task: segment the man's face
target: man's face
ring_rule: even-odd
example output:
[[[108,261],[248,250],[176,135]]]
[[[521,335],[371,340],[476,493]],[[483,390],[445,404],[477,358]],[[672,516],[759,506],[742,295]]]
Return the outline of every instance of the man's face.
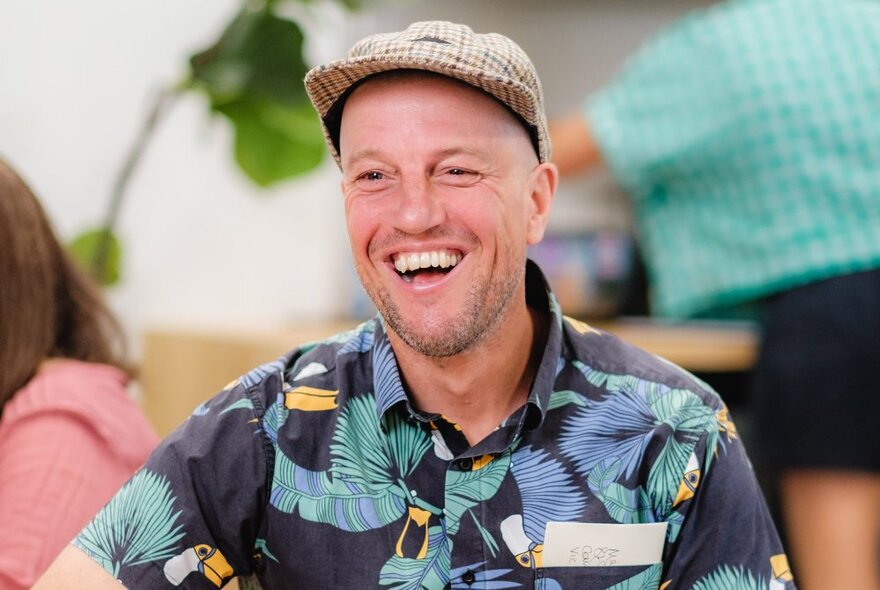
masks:
[[[340,137],[346,219],[356,267],[364,286],[391,329],[412,349],[427,356],[447,357],[470,349],[516,310],[525,313],[523,277],[527,245],[541,240],[550,203],[535,197],[535,185],[543,175],[525,129],[499,103],[476,90],[447,78],[406,75],[366,82],[349,97],[343,113]]]

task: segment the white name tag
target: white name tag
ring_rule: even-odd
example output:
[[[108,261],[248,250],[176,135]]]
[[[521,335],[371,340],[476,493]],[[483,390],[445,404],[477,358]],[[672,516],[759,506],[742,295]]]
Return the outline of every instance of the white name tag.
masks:
[[[666,531],[667,523],[627,524],[611,524],[564,522],[548,522],[546,527],[542,559],[544,567],[593,567],[649,565],[661,561]]]

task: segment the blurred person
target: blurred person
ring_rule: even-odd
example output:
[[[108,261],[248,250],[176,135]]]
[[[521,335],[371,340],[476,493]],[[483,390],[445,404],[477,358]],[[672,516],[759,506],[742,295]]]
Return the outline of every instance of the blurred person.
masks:
[[[750,394],[756,420],[760,462],[778,474],[782,509],[799,584],[808,590],[878,590],[880,551],[880,395],[880,133],[880,2],[862,0],[732,0],[691,13],[652,37],[628,60],[613,81],[591,94],[576,111],[551,122],[555,161],[564,177],[606,166],[630,195],[648,275],[653,314],[673,318],[754,318],[762,323],[762,338]]]
[[[448,22],[418,22],[401,32],[373,35],[357,43],[346,58],[311,70],[306,87],[324,125],[329,147],[340,168],[348,233],[357,272],[381,315],[348,332],[297,348],[235,381],[203,405],[170,436],[49,569],[36,588],[140,589],[217,588],[236,577],[256,576],[262,588],[532,588],[582,590],[614,588],[713,588],[750,580],[782,590],[794,587],[777,534],[727,409],[714,391],[681,369],[576,320],[564,317],[538,266],[526,258],[527,247],[542,240],[556,188],[540,83],[531,61],[512,40]],[[653,531],[657,544],[638,559],[623,562]],[[591,552],[584,537],[590,533],[608,549]],[[574,530],[572,545],[550,533]]]
[[[8,164],[0,160],[0,530],[0,590],[29,589],[48,565],[146,458],[159,439],[133,400],[125,394],[130,372],[121,352],[122,331],[96,289],[65,252],[33,192]]]

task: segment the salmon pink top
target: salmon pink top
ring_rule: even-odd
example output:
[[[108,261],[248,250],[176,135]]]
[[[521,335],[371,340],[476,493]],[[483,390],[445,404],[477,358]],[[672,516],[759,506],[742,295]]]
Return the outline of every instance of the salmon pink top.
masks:
[[[0,416],[0,574],[0,590],[29,589],[57,555],[143,462],[158,441],[158,437],[136,404],[126,393],[127,376],[115,367],[60,358],[45,364],[33,379],[6,404]]]

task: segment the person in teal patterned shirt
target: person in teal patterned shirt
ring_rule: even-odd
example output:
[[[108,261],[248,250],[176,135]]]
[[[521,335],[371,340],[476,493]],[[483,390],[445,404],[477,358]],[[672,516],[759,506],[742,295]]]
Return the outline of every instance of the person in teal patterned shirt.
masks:
[[[307,344],[241,377],[195,410],[62,554],[36,588],[218,588],[235,579],[244,587],[311,588],[621,590],[670,588],[792,590],[795,582],[729,411],[714,391],[684,370],[562,313],[539,268],[525,257],[528,245],[541,241],[556,187],[540,84],[530,60],[509,38],[446,22],[421,22],[399,33],[371,36],[354,46],[348,58],[312,70],[305,83],[325,126],[329,147],[341,169],[348,232],[359,277],[381,313],[357,328],[324,341]]]
[[[799,582],[808,590],[880,588],[880,430],[875,426],[880,404],[875,385],[880,381],[880,54],[880,4],[875,0],[733,0],[691,13],[647,40],[610,83],[591,94],[576,112],[551,122],[555,160],[564,176],[605,164],[631,197],[649,279],[652,313],[669,318],[749,316],[762,322],[763,334],[751,392],[760,463],[768,473],[779,474],[780,502]]]

